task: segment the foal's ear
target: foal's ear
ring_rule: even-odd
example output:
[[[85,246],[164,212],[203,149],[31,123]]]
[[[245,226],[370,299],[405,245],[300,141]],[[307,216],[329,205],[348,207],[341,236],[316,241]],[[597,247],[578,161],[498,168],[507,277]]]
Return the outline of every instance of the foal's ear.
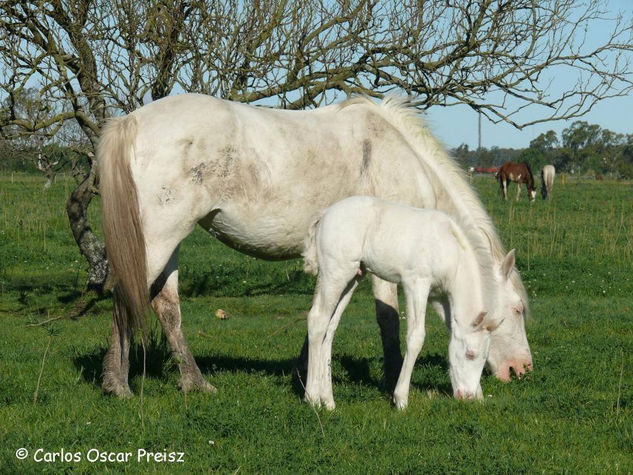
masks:
[[[501,322],[495,322],[490,319],[486,319],[487,313],[486,311],[482,311],[472,323],[472,327],[478,331],[484,328],[488,331],[493,331],[499,326]]]
[[[482,324],[487,313],[486,311],[482,311],[476,318],[473,322],[472,324],[473,328],[477,328],[478,327]]]
[[[511,272],[515,264],[515,249],[512,249],[505,257],[502,264],[501,269],[502,274],[506,280],[509,280]]]

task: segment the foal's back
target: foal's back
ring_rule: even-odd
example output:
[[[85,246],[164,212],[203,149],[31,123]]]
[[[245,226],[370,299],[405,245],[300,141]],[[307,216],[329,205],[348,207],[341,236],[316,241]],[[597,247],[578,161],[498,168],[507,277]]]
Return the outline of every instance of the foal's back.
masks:
[[[458,264],[459,248],[464,245],[461,233],[452,219],[444,213],[436,210],[414,208],[367,196],[355,196],[343,200],[333,205],[325,211],[321,221],[318,246],[322,249],[326,249],[332,261],[353,261],[363,264],[366,269],[386,280],[397,282],[422,274],[440,279]],[[320,261],[327,260],[319,257]]]

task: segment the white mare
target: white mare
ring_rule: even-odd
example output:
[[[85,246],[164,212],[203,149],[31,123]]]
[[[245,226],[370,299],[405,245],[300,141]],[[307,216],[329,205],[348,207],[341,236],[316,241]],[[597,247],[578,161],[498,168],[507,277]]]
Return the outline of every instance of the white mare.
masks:
[[[445,213],[435,210],[419,209],[365,196],[354,196],[338,202],[317,215],[307,236],[304,256],[306,271],[318,274],[313,303],[308,316],[309,360],[305,399],[312,404],[334,409],[331,375],[331,357],[334,332],[358,282],[365,271],[390,282],[401,284],[405,292],[407,311],[406,354],[393,396],[397,408],[407,407],[410,382],[414,364],[425,340],[425,314],[428,297],[446,296],[451,305],[451,316],[447,324],[451,332],[449,351],[450,374],[454,396],[463,399],[482,398],[480,378],[489,351],[490,331],[499,325],[500,293],[514,263],[513,250],[504,261],[505,276],[496,268],[486,249],[488,242],[479,242],[475,248],[464,231]]]
[[[197,224],[226,244],[242,252],[271,260],[300,257],[311,216],[317,211],[351,195],[371,195],[417,207],[441,209],[454,217],[458,225],[473,224],[490,243],[489,253],[498,264],[506,255],[489,217],[465,177],[428,130],[402,103],[391,99],[378,104],[362,98],[310,111],[291,111],[254,107],[200,95],[186,94],[155,101],[122,118],[111,120],[104,129],[98,150],[104,230],[107,252],[116,283],[114,295],[115,313],[110,344],[104,363],[103,388],[124,397],[131,394],[128,385],[130,321],[141,320],[150,301],[161,323],[181,375],[181,388],[213,390],[199,371],[182,331],[178,291],[178,246]],[[513,270],[511,282],[504,293],[505,320],[493,334],[488,362],[499,379],[510,379],[511,368],[520,375],[532,364],[522,316],[528,302],[517,270]],[[387,386],[398,377],[401,361],[396,285],[374,277],[372,281],[383,345]],[[445,320],[451,311],[446,300],[437,305]]]
[[[550,198],[552,192],[555,176],[555,167],[550,164],[544,166],[541,172],[542,188],[541,186],[542,198],[545,199]]]

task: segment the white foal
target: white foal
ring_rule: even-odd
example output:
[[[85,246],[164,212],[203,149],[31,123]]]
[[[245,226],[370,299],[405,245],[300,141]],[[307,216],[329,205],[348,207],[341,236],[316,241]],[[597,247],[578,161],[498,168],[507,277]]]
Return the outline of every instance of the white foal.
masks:
[[[345,199],[324,210],[312,223],[306,242],[304,255],[306,272],[318,273],[313,304],[308,316],[309,358],[305,399],[313,405],[334,409],[330,366],[332,339],[341,316],[364,270],[392,283],[401,283],[406,297],[407,319],[406,355],[393,396],[394,404],[401,409],[407,406],[411,374],[425,338],[425,313],[430,290],[445,296],[450,306],[450,320],[447,324],[452,332],[449,347],[450,375],[455,397],[466,399],[481,398],[480,377],[489,351],[490,333],[498,324],[496,317],[499,300],[497,288],[503,281],[489,258],[490,266],[482,260],[464,232],[447,214],[434,210],[412,208],[371,197],[358,196]]]

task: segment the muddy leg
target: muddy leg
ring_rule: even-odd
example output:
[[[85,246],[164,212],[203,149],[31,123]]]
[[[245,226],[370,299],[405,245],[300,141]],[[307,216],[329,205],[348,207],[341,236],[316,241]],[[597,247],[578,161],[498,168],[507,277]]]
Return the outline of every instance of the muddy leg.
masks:
[[[383,348],[384,360],[385,388],[388,392],[392,392],[398,379],[403,361],[400,346],[398,301],[397,288],[396,284],[390,283],[372,275],[372,286],[375,302],[377,320],[380,328]]]
[[[128,384],[129,362],[130,334],[126,317],[119,313],[123,311],[115,296],[115,313],[112,325],[110,341],[110,346],[104,358],[103,367],[103,378],[102,387],[104,392],[111,393],[119,397],[131,397],[132,393]]]
[[[189,348],[181,328],[181,314],[179,305],[178,284],[178,247],[174,252],[163,272],[152,287],[152,305],[163,328],[173,355],[178,364],[181,377],[180,386],[182,390],[187,391],[197,389],[208,392],[212,392],[216,389],[204,379]]]

